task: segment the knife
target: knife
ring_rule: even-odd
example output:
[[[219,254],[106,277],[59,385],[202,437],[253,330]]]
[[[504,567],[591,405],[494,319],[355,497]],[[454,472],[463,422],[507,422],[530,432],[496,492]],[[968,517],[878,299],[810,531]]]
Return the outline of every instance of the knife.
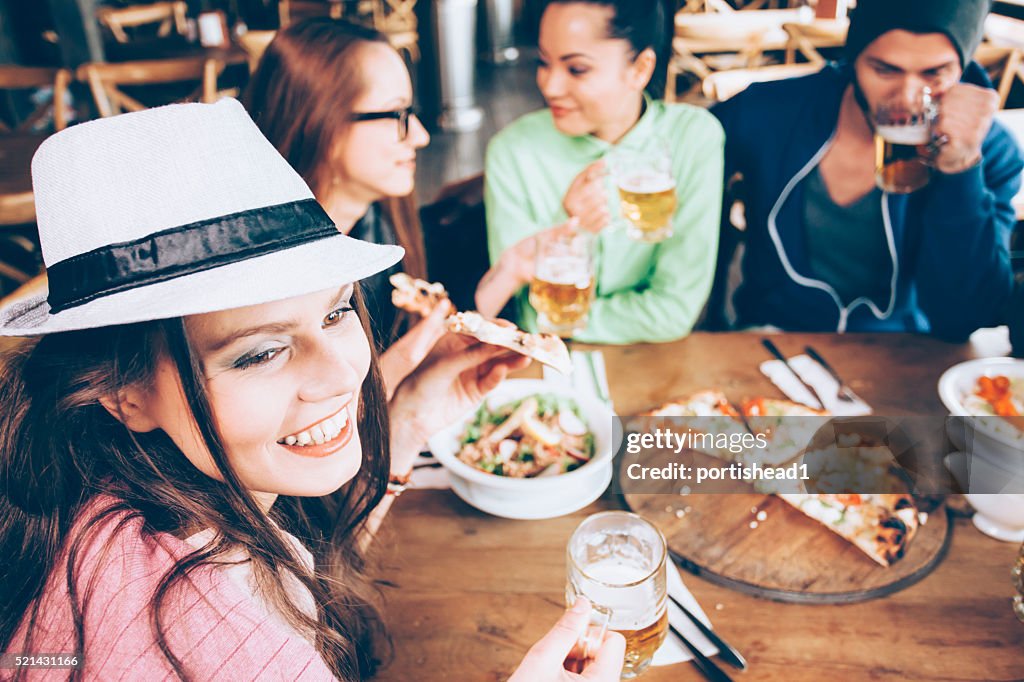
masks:
[[[719,655],[722,660],[729,664],[742,670],[746,669],[747,665],[746,661],[738,651],[727,643],[708,626],[679,601],[670,595],[668,595],[670,599],[719,650]]]
[[[801,376],[792,366],[771,340],[763,337],[762,342],[763,346],[776,358],[782,362],[792,374],[810,393],[818,402],[821,409],[825,409],[825,403],[814,387],[807,383]]]
[[[691,660],[697,668],[702,672],[707,679],[713,682],[732,682],[732,679],[708,657],[704,654],[692,643],[670,622],[669,625],[670,631],[675,634],[691,653],[695,657]]]

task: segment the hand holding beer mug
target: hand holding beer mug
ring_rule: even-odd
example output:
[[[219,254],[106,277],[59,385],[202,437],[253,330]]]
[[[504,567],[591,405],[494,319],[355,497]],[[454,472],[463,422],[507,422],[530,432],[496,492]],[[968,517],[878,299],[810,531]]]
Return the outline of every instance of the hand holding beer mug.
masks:
[[[631,679],[645,671],[666,637],[668,622],[666,606],[667,575],[666,562],[667,549],[665,539],[659,530],[641,517],[632,513],[614,511],[595,514],[583,521],[570,538],[567,550],[567,577],[566,600],[571,606],[579,596],[591,600],[595,612],[608,612],[608,629],[622,634],[627,639],[622,679]]]
[[[648,243],[659,243],[673,234],[672,218],[677,206],[676,185],[672,170],[672,160],[666,146],[658,149],[641,153],[627,150],[618,150],[612,154],[613,173],[619,196],[622,213],[628,222],[627,233],[633,239]]]
[[[565,338],[569,338],[585,329],[590,306],[595,290],[593,249],[594,237],[586,231],[558,229],[537,235],[536,260],[534,274],[529,286],[529,301],[538,314],[538,326],[541,332],[556,334]]]
[[[885,192],[903,194],[914,192],[926,186],[931,178],[930,155],[932,141],[932,127],[937,114],[937,106],[928,88],[924,88],[908,101],[901,95],[897,98],[879,105],[873,117],[876,152],[876,185]]]

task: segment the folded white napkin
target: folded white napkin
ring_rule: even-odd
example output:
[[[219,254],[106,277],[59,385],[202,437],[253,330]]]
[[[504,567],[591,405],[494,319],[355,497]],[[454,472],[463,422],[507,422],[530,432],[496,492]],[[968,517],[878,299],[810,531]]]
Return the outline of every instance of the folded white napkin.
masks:
[[[823,407],[834,415],[843,416],[853,416],[871,414],[872,408],[857,396],[853,402],[841,401],[837,395],[839,384],[824,368],[807,355],[802,354],[789,358],[789,363],[805,382],[814,388],[826,403]],[[790,399],[819,410],[822,406],[811,392],[807,390],[786,366],[779,359],[762,362],[759,370],[767,377]]]
[[[718,653],[717,649],[676,605],[668,601],[669,622],[703,653],[709,657]],[[684,583],[678,569],[674,563],[670,562],[667,567],[667,589],[669,594],[685,606],[691,612],[707,625],[711,625],[709,618]],[[652,661],[652,666],[663,666],[687,661],[693,658],[692,654],[673,633],[669,632],[664,643],[657,651]]]

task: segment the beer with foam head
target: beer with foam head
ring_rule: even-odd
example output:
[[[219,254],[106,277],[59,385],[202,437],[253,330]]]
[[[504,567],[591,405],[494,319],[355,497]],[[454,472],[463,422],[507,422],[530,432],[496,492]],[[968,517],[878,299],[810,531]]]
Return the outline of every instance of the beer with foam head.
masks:
[[[671,220],[677,205],[675,181],[670,174],[651,171],[639,172],[618,178],[618,187],[622,212],[629,223],[629,236],[640,241],[655,243],[670,237],[673,231]]]
[[[876,185],[885,192],[904,194],[916,191],[926,186],[930,178],[931,170],[926,160],[922,154],[924,146],[928,145],[931,136],[929,123],[922,122],[912,125],[876,125],[875,130],[876,164]]]
[[[876,153],[875,173],[877,186],[885,192],[904,194],[916,191],[926,186],[930,179],[931,172],[929,161],[926,157],[932,136],[932,125],[938,114],[938,108],[929,88],[924,88],[908,97],[902,93],[878,105],[872,115]]]
[[[627,640],[622,679],[634,678],[646,669],[666,637],[668,626],[666,595],[667,585],[666,560],[667,549],[660,531],[641,517],[625,512],[603,512],[587,518],[575,531],[568,545],[568,578],[566,590],[567,602],[572,604],[578,596],[586,596],[596,608],[610,611],[607,628],[619,632]]]
[[[569,337],[585,328],[587,315],[594,293],[594,280],[588,262],[569,256],[550,258],[540,263],[529,289],[529,299],[539,316],[541,330]]]
[[[545,235],[538,239],[534,274],[529,287],[529,302],[538,313],[538,326],[541,332],[555,334],[567,338],[582,331],[586,326],[589,310],[595,291],[593,256],[593,236],[585,232],[572,231]]]

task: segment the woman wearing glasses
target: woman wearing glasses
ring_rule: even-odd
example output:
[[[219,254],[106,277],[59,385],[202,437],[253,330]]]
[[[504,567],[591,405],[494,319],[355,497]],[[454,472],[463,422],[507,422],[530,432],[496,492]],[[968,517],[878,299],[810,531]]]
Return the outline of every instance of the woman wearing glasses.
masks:
[[[266,51],[243,101],[263,133],[313,190],[316,197],[342,232],[366,241],[404,246],[406,255],[402,263],[362,283],[376,341],[384,350],[380,362],[389,394],[416,367],[443,334],[447,305],[415,324],[391,305],[388,277],[400,269],[415,277],[425,278],[426,266],[422,236],[413,197],[417,151],[429,143],[429,135],[412,110],[412,84],[404,62],[379,31],[348,23],[319,18],[302,21],[281,30]]]

